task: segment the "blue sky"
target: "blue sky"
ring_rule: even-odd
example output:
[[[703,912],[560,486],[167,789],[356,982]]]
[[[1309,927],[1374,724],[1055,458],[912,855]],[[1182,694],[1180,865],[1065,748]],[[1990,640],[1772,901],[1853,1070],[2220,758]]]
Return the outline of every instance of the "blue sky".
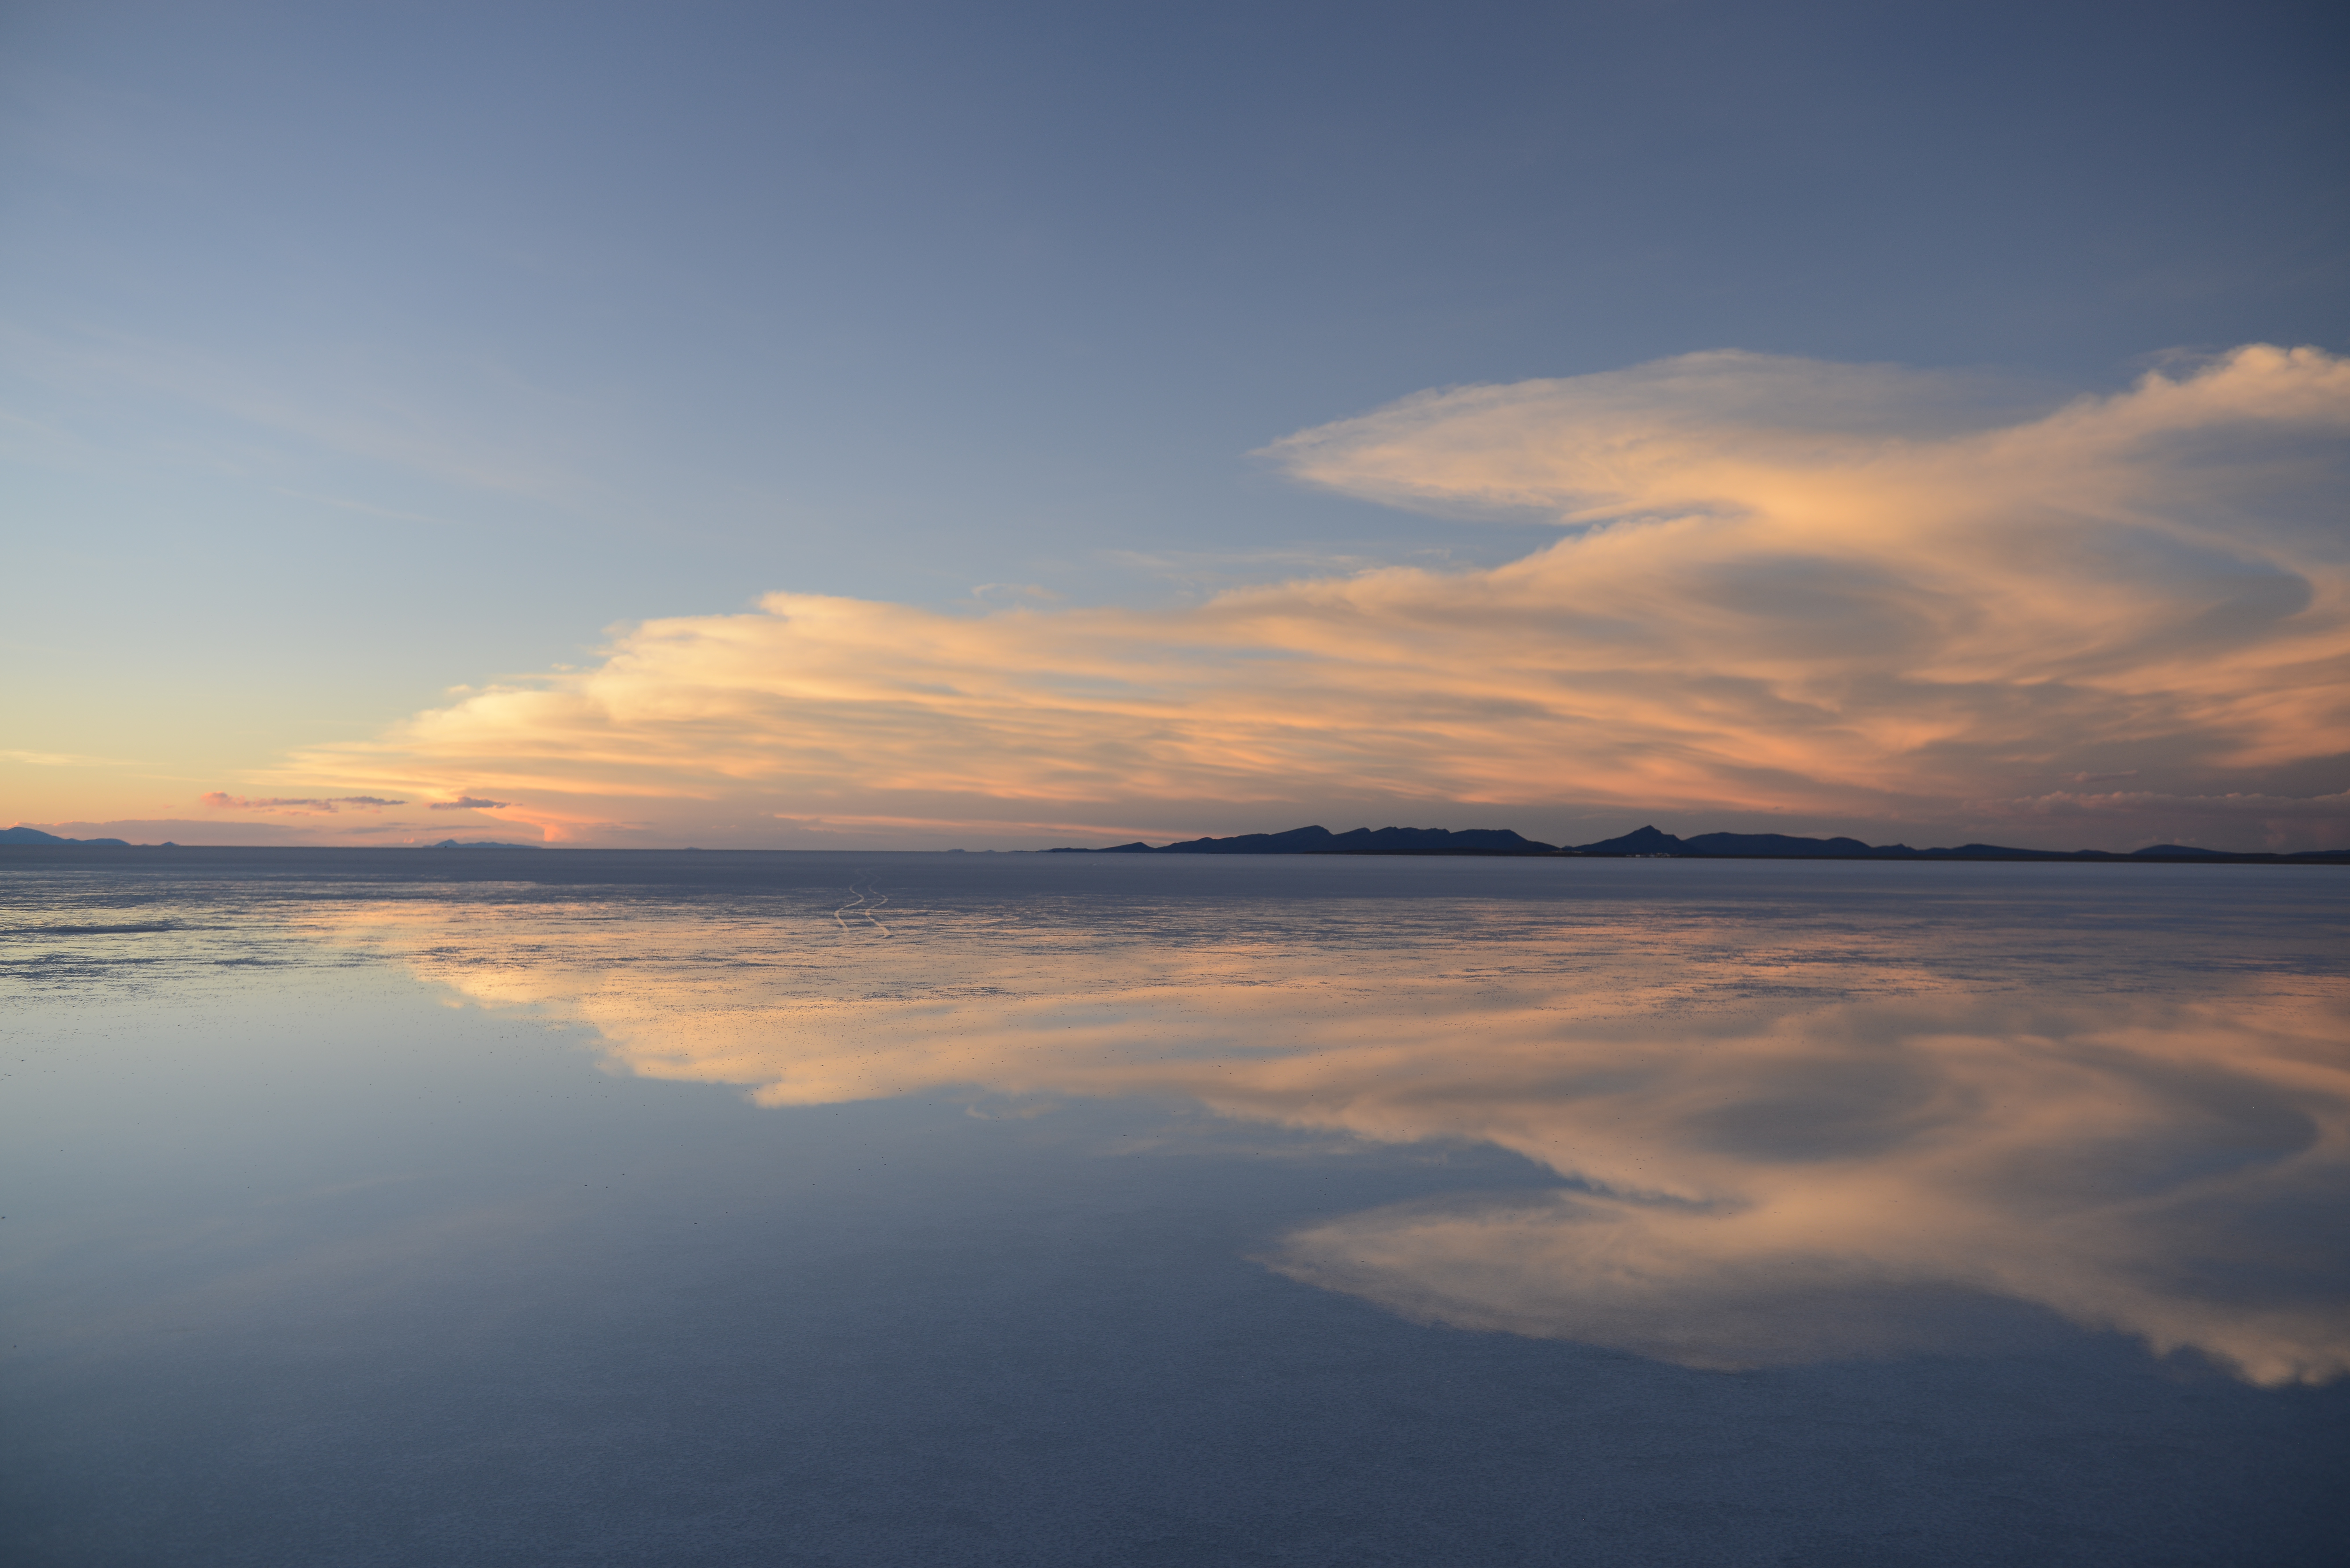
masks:
[[[1499,567],[1541,543],[1520,525],[1434,517],[1286,475],[1262,448],[1430,389],[1587,376],[1706,349],[1977,371],[2019,415],[2124,386],[2164,353],[2266,342],[2341,350],[2350,336],[2341,13],[2323,5],[787,6],[32,5],[1,20],[0,258],[8,748],[53,760],[0,774],[27,820],[173,816],[203,789],[261,777],[298,747],[362,740],[468,686],[596,660],[610,627],[745,610],[767,592],[837,595],[971,616],[1010,606],[1181,606],[1224,587],[1394,566]]]

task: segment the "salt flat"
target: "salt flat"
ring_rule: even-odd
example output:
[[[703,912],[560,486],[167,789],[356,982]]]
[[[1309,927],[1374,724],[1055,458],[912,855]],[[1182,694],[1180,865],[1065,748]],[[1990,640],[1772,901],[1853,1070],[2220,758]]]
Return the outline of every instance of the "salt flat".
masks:
[[[691,853],[143,850],[11,852],[1,863],[10,1559],[33,1563],[2334,1563],[2350,1545],[2332,1490],[2350,1443],[2350,882],[2334,868]]]

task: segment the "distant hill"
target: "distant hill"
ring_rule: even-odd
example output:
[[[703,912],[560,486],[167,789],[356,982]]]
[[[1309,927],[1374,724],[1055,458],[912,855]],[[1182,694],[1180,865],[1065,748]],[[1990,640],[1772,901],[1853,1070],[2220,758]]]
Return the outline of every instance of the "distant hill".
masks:
[[[1273,854],[1440,855],[1543,857],[1909,860],[2186,861],[2210,863],[2350,863],[2350,851],[2312,851],[2291,854],[2234,853],[2173,845],[2154,846],[2126,854],[2093,850],[2045,851],[1979,844],[1921,850],[1900,844],[1873,846],[1851,837],[1812,838],[1775,834],[1709,833],[1684,839],[1648,826],[1617,837],[1564,848],[1534,841],[1505,829],[1361,828],[1336,835],[1319,825],[1277,833],[1201,838],[1154,846],[1139,842],[1096,850],[1063,847],[1051,853],[1266,855]]]
[[[68,845],[130,847],[127,841],[110,837],[82,839],[67,838],[52,835],[26,826],[17,826],[0,830],[0,844],[65,846]]]
[[[1620,837],[1574,847],[1576,854],[1607,856],[1637,856],[1658,855],[1756,857],[1867,857],[1878,853],[1862,841],[1847,837],[1815,839],[1774,834],[1745,835],[1715,832],[1684,840],[1648,826]]]
[[[435,849],[540,848],[539,844],[497,841],[459,841],[452,838],[418,847]]]
[[[1499,829],[1445,830],[1390,826],[1377,830],[1361,828],[1336,835],[1317,825],[1275,834],[1252,834],[1222,838],[1206,837],[1154,847],[1139,842],[1098,851],[1056,850],[1052,852],[1190,854],[1555,854],[1555,846],[1524,838],[1513,831]]]
[[[1872,846],[1850,837],[1818,839],[1772,834],[1749,835],[1712,833],[1682,839],[1650,826],[1621,836],[1565,850],[1563,854],[1588,856],[1660,856],[1685,857],[2095,861],[2178,860],[2234,863],[2350,862],[2350,851],[2311,851],[2290,854],[2238,853],[2173,845],[2152,846],[2125,854],[2096,850],[2049,851],[1982,844],[1921,849],[1900,844]]]

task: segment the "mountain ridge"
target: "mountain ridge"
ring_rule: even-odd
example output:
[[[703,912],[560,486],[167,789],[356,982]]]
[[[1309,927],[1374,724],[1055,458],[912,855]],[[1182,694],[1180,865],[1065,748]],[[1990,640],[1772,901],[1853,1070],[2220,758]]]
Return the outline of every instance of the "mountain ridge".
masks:
[[[60,846],[84,846],[131,847],[128,841],[111,837],[83,839],[64,837],[20,825],[0,830],[0,844],[18,844]]]
[[[1778,834],[1708,833],[1683,838],[1648,825],[1624,835],[1579,846],[1558,846],[1531,840],[1509,829],[1363,828],[1336,834],[1317,824],[1282,832],[1206,837],[1154,846],[1140,841],[1101,848],[1057,847],[1046,853],[1155,854],[1308,854],[1506,856],[1526,857],[1629,857],[1877,860],[1987,860],[2350,864],[2350,849],[2282,853],[2219,851],[2178,845],[2152,846],[2128,852],[2036,850],[1980,843],[1919,849],[1902,844],[1875,846],[1846,836],[1814,838]]]

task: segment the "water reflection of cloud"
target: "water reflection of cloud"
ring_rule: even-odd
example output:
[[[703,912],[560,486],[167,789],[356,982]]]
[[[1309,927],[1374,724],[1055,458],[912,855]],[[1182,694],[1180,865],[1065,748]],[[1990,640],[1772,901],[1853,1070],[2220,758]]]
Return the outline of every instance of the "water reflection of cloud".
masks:
[[[1725,1032],[1648,1028],[1579,1035],[1564,1054],[1639,1065],[1606,1086],[1492,1083],[1474,1110],[1451,1095],[1439,1119],[1464,1127],[1478,1120],[1596,1190],[1351,1216],[1295,1235],[1274,1262],[1295,1277],[1363,1294],[1417,1318],[1607,1343],[1699,1366],[1746,1366],[1930,1344],[1954,1291],[2035,1302],[2079,1323],[2129,1331],[2162,1351],[2193,1346],[2265,1383],[2324,1379],[2344,1370],[2350,1345],[2338,1263],[2313,1254],[2314,1235],[2275,1217],[2337,1210],[2343,1193],[2344,1075],[2323,1062],[2345,1035],[2343,1007],[2241,993],[2222,1002],[2070,1006],[2033,1000],[1840,1005]]]
[[[2350,1194],[2350,989],[2328,978],[2240,974],[2165,988],[1954,985],[1920,946],[1893,941],[1856,967],[1850,933],[1831,940],[1694,920],[1675,931],[1480,928],[1474,913],[1422,905],[1411,940],[1381,948],[1274,927],[1176,940],[1147,923],[1065,924],[909,912],[892,940],[826,930],[828,902],[796,921],[606,919],[592,911],[476,910],[462,931],[438,909],[430,942],[392,934],[421,969],[486,1003],[528,1003],[598,1030],[617,1064],[645,1075],[743,1085],[764,1105],[812,1105],[959,1088],[1031,1097],[1150,1096],[1192,1102],[1237,1118],[1393,1143],[1471,1139],[1517,1151],[1565,1179],[1558,1192],[1410,1205],[1337,1219],[1293,1234],[1265,1261],[1286,1274],[1432,1322],[1595,1342],[1698,1366],[1733,1367],[1950,1345],[1994,1298],[2210,1356],[2266,1385],[2324,1380],[2350,1368],[2350,1282],[2332,1231]],[[1693,985],[1707,965],[1748,977],[1744,989]]]

